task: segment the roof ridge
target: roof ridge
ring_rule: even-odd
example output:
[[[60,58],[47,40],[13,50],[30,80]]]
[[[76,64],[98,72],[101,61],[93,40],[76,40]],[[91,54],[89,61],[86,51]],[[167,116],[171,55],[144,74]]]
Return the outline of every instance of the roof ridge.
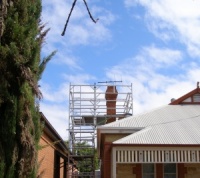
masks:
[[[106,127],[114,125],[116,125],[116,124],[120,126],[120,124],[126,121],[135,118],[133,117],[138,117],[146,114],[160,109],[166,107],[171,106],[169,105],[164,105],[162,106],[148,110],[149,111],[145,111],[141,113],[134,115],[130,116],[126,118],[121,119],[114,122],[109,123],[101,126],[102,127]],[[137,120],[136,121],[137,123]]]

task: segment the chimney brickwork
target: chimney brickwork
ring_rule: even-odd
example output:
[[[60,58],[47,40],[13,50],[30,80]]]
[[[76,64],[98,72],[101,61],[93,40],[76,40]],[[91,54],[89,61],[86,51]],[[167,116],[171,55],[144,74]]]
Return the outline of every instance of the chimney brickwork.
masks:
[[[107,88],[105,96],[106,100],[107,112],[108,118],[106,123],[108,123],[112,122],[116,120],[116,101],[118,93],[117,88],[116,90],[116,86],[107,86]]]

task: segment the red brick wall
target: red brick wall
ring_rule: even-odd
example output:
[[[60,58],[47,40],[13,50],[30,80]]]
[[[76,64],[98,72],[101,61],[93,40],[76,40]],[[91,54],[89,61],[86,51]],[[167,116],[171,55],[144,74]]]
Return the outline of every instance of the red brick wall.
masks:
[[[182,163],[183,164],[179,164],[177,165],[178,173],[178,178],[184,178],[184,177],[187,172],[187,168],[183,166],[185,165]]]
[[[156,168],[156,177],[158,178],[162,178],[163,176],[163,164],[159,163],[161,164],[155,164]]]
[[[136,178],[142,178],[142,165],[141,164],[137,164],[136,167]]]
[[[111,143],[107,143],[105,144],[104,145],[103,156],[102,163],[102,167],[101,171],[102,170],[101,174],[101,178],[111,178]]]
[[[42,178],[53,178],[54,168],[54,148],[51,146],[47,146],[47,147],[40,149],[38,153],[38,161],[40,165],[39,164],[39,169],[38,173],[41,174],[43,171]],[[43,137],[42,136],[39,143],[41,147],[42,146],[43,146],[48,144],[48,141]]]
[[[64,168],[64,159],[60,158],[60,167],[61,165],[60,170],[60,178],[63,178]]]
[[[49,138],[44,132],[39,143],[40,147],[44,147],[38,151],[38,161],[40,165],[39,166],[38,174],[41,175],[42,178],[54,178],[54,174],[56,174],[56,177],[63,178],[64,176],[64,166],[66,171],[65,175],[67,178],[67,170],[69,170],[67,167],[68,162],[66,159],[64,164],[64,160],[59,153],[62,153],[62,151],[52,143],[55,142]],[[55,159],[57,160],[55,163]],[[70,177],[69,175],[68,177]]]
[[[107,86],[107,88],[106,92],[105,97],[107,101],[106,100],[107,111],[107,115],[115,115],[116,113],[116,100],[118,93],[116,87],[117,86]],[[108,123],[115,121],[117,119],[114,117],[110,118],[107,120],[107,124]]]
[[[67,178],[67,164],[69,163],[62,158],[60,158],[60,178],[65,178],[63,177]]]

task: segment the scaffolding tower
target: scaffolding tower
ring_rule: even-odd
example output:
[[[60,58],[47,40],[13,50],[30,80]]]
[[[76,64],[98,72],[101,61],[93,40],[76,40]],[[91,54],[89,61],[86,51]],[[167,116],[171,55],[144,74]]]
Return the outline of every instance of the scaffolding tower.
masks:
[[[83,171],[76,172],[72,170],[72,177],[95,178],[95,157],[96,131],[96,127],[110,122],[110,121],[122,119],[128,116],[133,115],[133,104],[132,89],[132,85],[114,85],[106,82],[106,84],[82,85],[74,85],[70,84],[69,89],[69,148],[71,152],[70,158],[85,166],[86,172],[81,172]],[[111,97],[115,95],[117,97]]]

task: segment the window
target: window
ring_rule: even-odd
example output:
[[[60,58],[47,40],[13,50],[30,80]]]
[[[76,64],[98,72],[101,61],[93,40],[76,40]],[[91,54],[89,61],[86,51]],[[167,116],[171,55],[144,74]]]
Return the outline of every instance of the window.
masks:
[[[142,178],[154,178],[154,164],[143,164],[142,171],[143,173]]]
[[[176,164],[164,164],[164,178],[176,178]]]

